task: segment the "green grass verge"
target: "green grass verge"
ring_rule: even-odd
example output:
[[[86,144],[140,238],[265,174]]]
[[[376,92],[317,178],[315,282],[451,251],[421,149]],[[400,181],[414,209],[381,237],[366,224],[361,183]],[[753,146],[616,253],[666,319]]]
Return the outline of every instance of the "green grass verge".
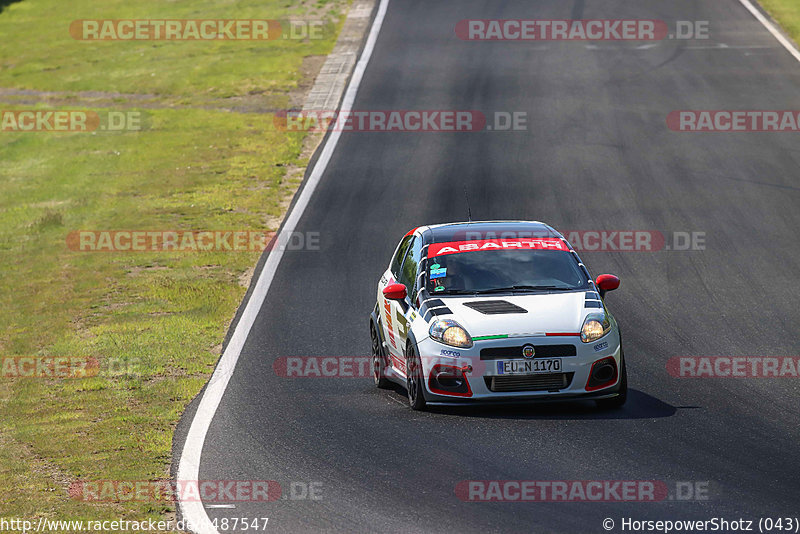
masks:
[[[322,34],[326,39],[303,42],[287,39],[267,41],[81,41],[70,37],[69,24],[78,19],[282,19],[289,18],[326,22],[339,14],[336,8],[345,2],[303,2],[296,0],[194,0],[185,2],[105,0],[101,2],[82,0],[63,2],[56,0],[24,0],[7,7],[0,20],[4,48],[0,65],[0,87],[61,91],[115,91],[125,93],[150,93],[186,96],[211,95],[224,97],[253,92],[282,93],[297,85],[298,56],[327,53],[337,28],[332,24],[324,25]]]
[[[301,178],[287,176],[287,168],[305,166],[300,154],[304,136],[275,131],[270,113],[234,113],[208,107],[209,100],[257,93],[270,102],[283,100],[302,83],[303,58],[331,51],[348,2],[295,2],[283,0],[196,0],[189,2],[106,0],[25,0],[5,6],[0,13],[3,48],[0,60],[0,88],[154,94],[158,105],[143,109],[147,124],[143,131],[82,133],[0,132],[0,356],[87,356],[100,360],[100,375],[82,379],[0,378],[0,517],[73,519],[159,518],[175,509],[170,503],[129,501],[94,503],[68,498],[67,485],[76,480],[167,480],[173,431],[183,409],[205,383],[219,355],[220,343],[246,289],[247,271],[257,262],[257,252],[85,253],[68,250],[65,239],[69,231],[84,229],[217,229],[270,230]],[[324,40],[205,43],[76,42],[67,34],[70,21],[79,18],[304,18],[331,21]],[[112,109],[136,109],[137,100],[107,94]],[[41,104],[16,103],[7,99],[0,109],[50,109]],[[92,108],[75,101],[74,108]]]
[[[800,3],[796,0],[760,0],[761,5],[766,9],[775,20],[779,22],[796,43],[800,42]]]

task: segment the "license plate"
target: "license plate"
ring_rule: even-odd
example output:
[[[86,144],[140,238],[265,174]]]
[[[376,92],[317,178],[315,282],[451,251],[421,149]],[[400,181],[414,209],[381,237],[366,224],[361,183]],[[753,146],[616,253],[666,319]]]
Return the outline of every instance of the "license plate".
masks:
[[[498,375],[522,375],[531,374],[560,372],[562,367],[560,358],[552,358],[550,359],[514,360],[500,360],[496,361],[496,371]]]

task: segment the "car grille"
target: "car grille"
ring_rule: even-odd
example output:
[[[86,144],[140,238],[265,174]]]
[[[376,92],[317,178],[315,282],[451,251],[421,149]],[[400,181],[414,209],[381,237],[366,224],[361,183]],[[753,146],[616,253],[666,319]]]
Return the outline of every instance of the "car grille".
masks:
[[[555,345],[535,345],[535,358],[565,357],[576,356],[577,352],[575,345],[567,344],[559,344]],[[495,347],[485,348],[480,351],[480,360],[509,359],[519,359],[523,357],[522,350],[523,345],[510,347]]]
[[[485,382],[488,389],[493,392],[543,391],[557,391],[567,388],[571,383],[574,373],[555,373],[515,376],[500,376],[484,377]]]

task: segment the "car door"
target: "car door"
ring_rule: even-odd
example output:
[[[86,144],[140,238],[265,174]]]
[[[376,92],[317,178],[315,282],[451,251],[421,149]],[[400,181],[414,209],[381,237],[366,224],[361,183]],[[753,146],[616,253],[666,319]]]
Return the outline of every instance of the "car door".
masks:
[[[415,236],[410,244],[409,249],[402,264],[397,282],[406,285],[407,295],[405,301],[391,301],[390,306],[395,332],[395,351],[393,365],[405,374],[405,349],[410,321],[409,315],[413,309],[413,299],[415,295],[417,273],[421,255],[422,243],[420,236]]]
[[[400,343],[396,314],[398,307],[395,302],[384,297],[382,291],[388,284],[400,281],[403,263],[415,236],[407,235],[400,243],[389,267],[382,277],[378,293],[378,297],[383,335],[388,351],[389,363],[394,367],[400,370],[404,369],[404,341]]]

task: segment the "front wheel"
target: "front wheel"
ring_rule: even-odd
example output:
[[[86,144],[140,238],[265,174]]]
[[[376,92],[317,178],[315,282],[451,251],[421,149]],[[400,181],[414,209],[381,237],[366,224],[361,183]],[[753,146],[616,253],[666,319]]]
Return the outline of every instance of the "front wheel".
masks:
[[[621,366],[621,370],[620,389],[617,396],[609,399],[602,399],[595,401],[599,409],[617,409],[622,407],[626,403],[627,397],[627,374],[624,353],[621,356],[622,365]]]
[[[423,392],[424,385],[423,384],[424,376],[421,362],[412,343],[408,343],[405,351],[406,367],[406,374],[407,376],[406,385],[410,407],[415,410],[424,410],[426,403]]]

